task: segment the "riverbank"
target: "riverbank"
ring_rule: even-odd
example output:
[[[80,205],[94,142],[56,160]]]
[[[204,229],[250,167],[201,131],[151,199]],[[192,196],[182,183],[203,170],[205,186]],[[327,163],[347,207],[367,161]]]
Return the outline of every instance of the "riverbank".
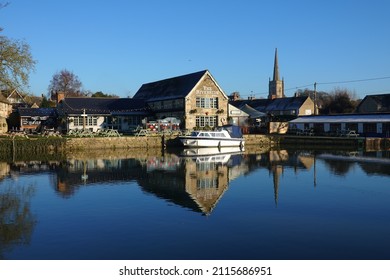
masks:
[[[69,152],[73,152],[115,150],[139,150],[144,151],[152,149],[162,149],[182,146],[176,136],[145,136],[141,137],[129,136],[124,137],[95,137],[91,138],[49,137],[32,137],[28,138],[22,137],[6,137],[0,138],[0,150],[1,154],[0,159],[4,157],[9,158],[9,157],[18,158],[29,157],[30,154],[43,154],[46,156],[53,154],[65,154]],[[390,139],[383,138],[341,137],[298,136],[284,135],[244,135],[246,148],[255,147],[263,149],[280,148],[292,146],[300,148],[306,148],[311,147],[316,148],[331,147],[337,147],[351,149],[367,150],[390,149]]]
[[[390,149],[390,139],[386,138],[376,138],[354,137],[336,137],[314,136],[307,136],[285,135],[275,135],[275,141],[281,146],[292,146],[300,148],[309,147],[322,148],[326,147],[331,148],[337,147],[344,148],[362,150],[385,150]]]

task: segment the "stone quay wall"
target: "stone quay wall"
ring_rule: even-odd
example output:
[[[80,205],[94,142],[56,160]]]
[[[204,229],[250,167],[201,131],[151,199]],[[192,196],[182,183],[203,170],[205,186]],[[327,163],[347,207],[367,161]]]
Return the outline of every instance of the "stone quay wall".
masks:
[[[181,146],[180,142],[176,136],[144,136],[140,137],[105,137],[83,138],[71,138],[67,139],[65,147],[67,151],[90,150],[120,149],[145,149],[154,148],[173,147],[179,147]],[[263,135],[245,135],[245,145],[255,145],[265,147],[272,147],[275,143],[272,137],[270,137]]]

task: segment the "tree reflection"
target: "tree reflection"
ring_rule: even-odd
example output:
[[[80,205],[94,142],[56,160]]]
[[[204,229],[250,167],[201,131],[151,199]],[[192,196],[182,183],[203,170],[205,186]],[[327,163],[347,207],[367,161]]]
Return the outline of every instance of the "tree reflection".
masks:
[[[3,259],[5,252],[11,250],[14,245],[23,244],[28,244],[30,240],[32,232],[36,223],[35,217],[32,215],[30,207],[30,200],[34,192],[34,186],[25,187],[11,186],[0,190],[0,258]]]
[[[325,164],[332,173],[336,175],[345,176],[351,169],[356,164],[352,162],[351,162],[336,160],[325,160]]]

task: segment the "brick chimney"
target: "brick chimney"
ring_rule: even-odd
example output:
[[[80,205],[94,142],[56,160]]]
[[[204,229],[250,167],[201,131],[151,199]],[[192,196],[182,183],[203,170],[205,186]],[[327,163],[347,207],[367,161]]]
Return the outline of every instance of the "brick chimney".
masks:
[[[65,97],[65,93],[63,92],[57,92],[57,100],[56,101],[58,105],[59,103],[59,102],[63,100]]]

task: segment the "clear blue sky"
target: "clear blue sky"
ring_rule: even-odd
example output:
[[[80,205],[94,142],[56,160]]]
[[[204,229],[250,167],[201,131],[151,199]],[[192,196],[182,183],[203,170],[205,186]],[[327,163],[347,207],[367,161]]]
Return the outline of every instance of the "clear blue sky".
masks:
[[[286,96],[292,96],[298,86],[306,86],[312,89],[314,82],[318,82],[317,91],[330,91],[336,88],[345,88],[355,92],[358,97],[363,97],[367,94],[390,93],[390,0],[346,0],[308,1],[206,0],[189,1],[179,0],[144,0],[140,1],[122,0],[101,1],[97,0],[0,0],[1,3],[10,2],[9,6],[0,11],[0,26],[4,28],[3,35],[16,39],[24,39],[31,47],[33,58],[37,60],[36,71],[31,75],[29,91],[36,95],[45,94],[53,74],[67,68],[79,77],[85,90],[113,93],[122,97],[134,95],[142,84],[202,70],[208,69],[227,94],[238,91],[245,97],[253,93],[258,98],[267,96],[269,79],[272,75],[275,48],[278,48],[280,74],[285,79]],[[362,82],[326,84],[332,82],[384,78]]]

